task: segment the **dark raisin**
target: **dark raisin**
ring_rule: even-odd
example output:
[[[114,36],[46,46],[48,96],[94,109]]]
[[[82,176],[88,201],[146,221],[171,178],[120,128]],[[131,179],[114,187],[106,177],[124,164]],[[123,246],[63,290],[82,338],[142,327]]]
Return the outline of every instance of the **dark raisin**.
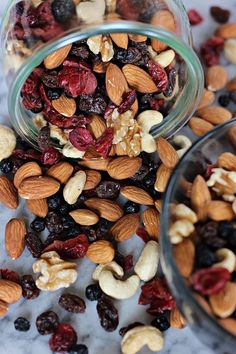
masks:
[[[150,109],[150,101],[153,96],[153,94],[138,94],[139,105],[139,109],[142,111],[149,109]]]
[[[26,332],[27,331],[30,329],[30,323],[27,319],[23,317],[18,317],[20,318],[17,318],[14,322],[15,329],[18,331]]]
[[[27,233],[25,240],[26,244],[26,245],[28,249],[34,258],[39,258],[43,251],[44,247],[42,242],[38,234],[31,232]]]
[[[140,168],[131,179],[134,181],[142,182],[145,177],[146,177],[149,172],[149,168],[145,165],[142,165]]]
[[[68,204],[61,204],[59,207],[59,212],[63,215],[64,215],[68,214],[69,210],[69,208]]]
[[[48,89],[46,92],[47,96],[49,100],[54,100],[58,99],[61,95],[62,93],[62,89],[58,88],[53,88],[55,89]]]
[[[103,218],[100,218],[100,219],[97,225],[96,224],[97,228],[96,229],[97,237],[100,239],[104,238],[107,234],[112,224],[113,223]]]
[[[149,173],[144,179],[143,182],[142,181],[144,187],[148,190],[154,191],[152,190],[154,190],[154,186],[156,181],[156,173],[154,172]]]
[[[21,160],[16,158],[13,158],[13,167],[12,171],[14,175],[20,167],[24,164],[24,161]]]
[[[96,189],[96,193],[99,198],[114,199],[118,197],[120,190],[120,183],[115,181],[104,181],[100,183]]]
[[[76,46],[74,43],[70,52],[70,55],[73,56],[77,57],[81,59],[87,59],[89,56],[89,51],[87,47],[87,46],[84,45],[80,46]]]
[[[86,308],[86,307],[85,303],[83,299],[76,295],[67,293],[68,294],[62,294],[59,299],[59,305],[67,311],[73,313],[84,313]]]
[[[0,169],[2,173],[7,174],[11,172],[12,172],[13,168],[13,161],[11,159],[7,158],[8,159],[3,159],[0,163]]]
[[[97,306],[97,310],[100,321],[101,326],[108,332],[110,332],[114,331],[117,327],[119,323],[119,321],[118,312],[113,303],[111,299],[105,296],[102,296],[98,301]]]
[[[49,87],[50,88],[58,88],[58,73],[55,71],[47,71],[42,74],[41,79],[45,86]]]
[[[60,323],[55,332],[51,337],[49,341],[49,345],[51,350],[54,352],[65,353],[69,352],[70,348],[77,343],[77,335],[73,327],[70,325],[66,323]]]
[[[78,198],[76,202],[77,203],[72,204],[71,207],[72,211],[74,209],[81,208],[81,207],[83,204],[86,198],[84,195],[85,194],[81,194]]]
[[[215,250],[224,247],[226,244],[226,240],[223,239],[218,236],[218,223],[213,221],[211,221],[202,226],[197,227],[197,232],[198,234],[201,238],[203,242],[211,248]]]
[[[73,345],[70,349],[69,354],[88,354],[88,349],[86,345],[80,344],[77,344]]]
[[[230,96],[228,94],[224,94],[224,95],[219,96],[218,100],[219,104],[223,107],[227,107],[230,103]]]
[[[78,225],[75,226],[75,227],[66,231],[67,237],[69,239],[79,235],[81,232],[80,226]]]
[[[75,227],[76,226],[76,222],[68,215],[69,216],[63,216],[61,219],[64,231],[65,230],[67,230]]]
[[[215,254],[208,246],[204,245],[199,245],[196,250],[196,266],[199,268],[211,267],[213,264],[217,262],[217,258]]]
[[[231,248],[232,246],[234,251],[235,251],[236,245],[236,229],[234,229],[232,233],[231,232],[230,236],[228,240],[228,243]]]
[[[151,325],[155,327],[161,331],[165,331],[170,327],[170,323],[166,316],[162,315],[159,315],[159,316],[152,320]]]
[[[85,293],[86,297],[89,301],[97,301],[101,298],[102,294],[103,294],[101,289],[99,285],[100,284],[92,284],[88,286],[87,285]]]
[[[63,230],[63,226],[62,221],[60,216],[53,211],[50,211],[47,216],[46,219],[46,226],[49,232],[57,233],[61,233]]]
[[[123,256],[120,252],[116,251],[115,257],[114,259],[123,269],[125,273],[133,267],[133,256],[131,255]]]
[[[130,47],[126,50],[127,49],[122,49],[120,48],[115,51],[114,59],[124,64],[136,64],[142,59],[142,55],[141,51],[137,50],[139,49],[134,47]]]
[[[97,239],[97,235],[95,229],[92,229],[94,228],[87,226],[89,227],[84,227],[86,226],[82,227],[81,228],[81,232],[83,233],[87,236],[89,243],[95,242]]]
[[[125,327],[122,327],[119,331],[120,336],[122,336],[122,337],[130,330],[134,328],[139,326],[143,326],[143,323],[139,322],[135,322]]]
[[[228,22],[230,15],[230,11],[222,8],[218,6],[212,6],[210,9],[210,13],[212,17],[213,17],[216,22],[223,24],[227,22]]]
[[[236,91],[232,91],[230,94],[230,100],[234,103],[236,104]]]
[[[168,75],[168,83],[167,87],[164,92],[164,94],[166,97],[170,97],[172,94],[176,84],[176,80],[177,72],[175,68],[171,69]]]
[[[52,243],[57,240],[63,240],[64,238],[63,239],[63,235],[61,232],[60,234],[56,233],[50,233],[44,242],[44,246],[46,247]]]
[[[45,335],[50,334],[55,332],[55,331],[58,327],[59,323],[59,319],[56,313],[52,311],[46,311],[39,315],[36,319],[36,326],[38,331],[41,335]]]
[[[40,293],[40,291],[37,287],[33,278],[31,275],[24,275],[21,277],[22,295],[22,296],[28,300],[30,300],[34,299],[38,297]]]
[[[81,95],[79,101],[79,109],[84,112],[87,113],[92,113],[104,115],[107,104],[103,97],[100,93],[96,93],[95,95]]]
[[[52,12],[56,20],[63,23],[68,21],[71,19],[75,12],[75,5],[73,1],[74,0],[54,0],[52,4]]]
[[[47,199],[49,209],[52,210],[56,210],[60,207],[62,200],[61,196],[59,194],[55,194],[55,195]]]
[[[33,231],[40,232],[42,232],[45,228],[45,220],[43,218],[37,217],[38,218],[34,219],[30,225],[30,227],[31,227]]]
[[[140,205],[135,203],[131,201],[127,201],[124,205],[123,207],[124,213],[129,214],[134,213],[138,213],[140,209]]]
[[[218,232],[219,236],[226,239],[230,237],[234,229],[234,224],[232,222],[228,221],[221,221],[220,223],[219,221],[218,228]]]
[[[46,126],[42,128],[39,133],[37,139],[38,144],[41,150],[47,149],[51,142],[50,132],[50,128],[47,126]]]

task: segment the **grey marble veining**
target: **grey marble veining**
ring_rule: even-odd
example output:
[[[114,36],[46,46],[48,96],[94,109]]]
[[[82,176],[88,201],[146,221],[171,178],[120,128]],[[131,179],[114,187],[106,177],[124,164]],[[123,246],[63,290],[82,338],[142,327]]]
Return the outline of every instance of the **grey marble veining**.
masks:
[[[71,323],[76,329],[78,333],[78,342],[84,343],[88,346],[90,354],[120,354],[120,337],[117,331],[110,333],[106,333],[100,326],[96,311],[96,307],[95,303],[87,302],[86,314],[71,315],[59,307],[58,303],[58,299],[62,290],[52,293],[44,293],[43,291],[37,299],[29,301],[22,300],[18,303],[10,306],[9,312],[7,316],[0,320],[0,354],[51,354],[48,344],[49,336],[40,336],[35,327],[35,320],[38,314],[46,310],[51,309],[55,310],[62,321]],[[183,330],[169,330],[165,335],[165,344],[164,349],[159,353],[164,354],[211,354],[212,352],[199,342],[188,327]],[[5,225],[10,218],[14,217],[23,216],[29,220],[23,201],[17,211],[8,211],[0,204],[0,237],[2,241],[2,246],[0,249],[0,267],[16,270],[21,274],[32,274],[32,265],[33,261],[27,250],[19,260],[11,261],[7,256],[3,244]],[[208,7],[212,5],[223,5],[227,8],[236,9],[236,1],[230,0],[201,0],[197,1],[187,0],[183,0],[187,7],[193,7],[199,9],[205,18],[205,23],[194,29],[195,47],[210,33],[212,34],[216,25],[210,18],[208,11]],[[120,321],[119,328],[137,320],[149,323],[151,318],[145,312],[145,307],[137,305],[139,293],[132,299],[120,302],[115,302],[120,314]],[[85,286],[91,282],[91,275],[94,267],[85,259],[78,262],[78,270],[79,274],[77,282],[70,289],[71,291],[75,290],[79,295],[84,296]],[[0,123],[2,123],[10,125],[7,112],[7,92],[5,83],[3,81],[2,67],[0,65]],[[23,333],[15,331],[13,321],[19,316],[26,316],[31,322],[31,328],[29,332]],[[143,243],[137,238],[125,242],[126,252],[131,252],[137,257]],[[1,0],[0,16],[6,1],[7,0]],[[148,354],[150,352],[145,348],[142,353]]]

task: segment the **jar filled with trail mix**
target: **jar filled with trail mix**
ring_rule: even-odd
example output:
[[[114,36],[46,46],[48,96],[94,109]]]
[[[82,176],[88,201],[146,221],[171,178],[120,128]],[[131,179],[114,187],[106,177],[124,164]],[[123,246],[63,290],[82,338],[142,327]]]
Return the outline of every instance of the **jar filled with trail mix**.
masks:
[[[150,153],[155,152],[156,148],[154,137],[160,136],[169,137],[191,117],[201,96],[204,81],[201,66],[197,57],[191,47],[191,31],[186,12],[180,0],[44,0],[9,1],[3,20],[1,36],[4,53],[4,65],[9,91],[9,110],[13,125],[17,132],[36,148],[44,149],[49,146],[58,147],[64,156],[75,158],[98,158],[119,155],[137,156],[143,151]]]

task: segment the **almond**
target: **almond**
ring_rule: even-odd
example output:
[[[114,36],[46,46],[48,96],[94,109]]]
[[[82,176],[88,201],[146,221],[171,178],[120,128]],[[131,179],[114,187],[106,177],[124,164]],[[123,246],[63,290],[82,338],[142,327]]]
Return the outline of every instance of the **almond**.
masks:
[[[154,204],[156,208],[159,213],[161,212],[162,204],[162,200],[159,199],[155,201]]]
[[[228,74],[224,67],[223,67],[219,65],[214,65],[207,69],[206,78],[206,85],[208,90],[211,91],[215,92],[220,90],[224,88],[225,87],[227,82]]]
[[[38,176],[42,175],[42,170],[40,166],[35,162],[28,162],[21,166],[17,171],[14,177],[14,178],[13,182],[16,188],[19,188],[19,186],[23,180],[29,177]]]
[[[122,217],[123,215],[123,210],[118,203],[112,200],[105,199],[101,198],[89,198],[91,199],[87,199],[84,203],[87,207],[97,212],[100,216],[101,217],[109,221],[116,221]]]
[[[153,205],[154,203],[153,198],[144,190],[138,187],[132,186],[124,186],[126,187],[122,187],[120,191],[120,194],[129,200],[134,202],[138,204],[149,205]]]
[[[1,300],[0,301],[0,317],[3,317],[8,311],[8,307],[7,303]]]
[[[101,74],[106,72],[107,68],[109,64],[109,62],[105,62],[98,60],[100,61],[95,61],[93,64],[93,72]]]
[[[151,20],[151,25],[158,26],[156,27],[161,27],[171,32],[175,32],[176,28],[175,19],[173,15],[170,11],[166,10],[160,10],[155,13]],[[156,52],[160,52],[166,49],[167,45],[164,43],[158,40],[154,39],[153,38],[151,42],[153,48]]]
[[[236,23],[226,23],[226,24],[219,26],[217,30],[216,31],[216,36],[226,39],[231,38],[235,38],[236,36]]]
[[[205,120],[198,117],[192,117],[189,122],[189,126],[192,130],[194,134],[200,137],[201,136],[210,131],[214,128],[213,124],[210,123],[206,121]]]
[[[0,299],[8,304],[12,304],[17,302],[21,297],[22,295],[22,289],[20,285],[14,282],[8,280],[0,279]]]
[[[209,304],[209,303],[204,297],[197,293],[193,293],[194,296],[201,307],[210,315],[212,315],[212,310]]]
[[[142,164],[142,159],[138,157],[135,157],[131,158],[127,156],[123,156],[114,159],[108,164],[107,171],[110,176],[115,179],[120,180],[128,178],[131,178],[140,168]]]
[[[128,84],[126,79],[123,73],[119,67],[117,65],[110,63],[107,69],[105,81],[106,81],[106,90],[108,95],[110,99],[114,104],[118,106],[120,105],[122,101],[122,97],[125,92],[128,91]]]
[[[20,196],[25,199],[41,199],[49,197],[57,193],[60,188],[60,183],[54,179],[50,177],[31,177],[24,180],[23,180],[19,187],[18,191]]]
[[[235,337],[236,335],[236,320],[233,318],[225,318],[227,319],[222,319],[218,320],[219,324],[223,327],[228,331],[232,333]]]
[[[111,33],[110,36],[113,42],[119,47],[125,49],[127,49],[128,45],[128,34],[126,33]]]
[[[20,257],[24,250],[25,246],[25,244],[26,226],[24,221],[20,219],[11,219],[7,224],[5,230],[5,244],[6,250],[9,256],[14,260]]]
[[[192,188],[192,183],[188,181],[183,177],[180,179],[180,184],[181,190],[182,188],[185,194],[188,198],[191,198]]]
[[[170,169],[174,168],[177,163],[178,163],[179,159],[178,155],[176,151],[172,145],[165,139],[160,137],[156,140],[157,148],[158,153],[160,158],[162,162],[166,167]]]
[[[139,214],[128,214],[124,216],[114,224],[110,230],[111,234],[115,239],[118,242],[126,241],[127,240],[133,236],[137,230],[139,226]]]
[[[70,98],[62,94],[59,98],[52,101],[52,107],[58,112],[62,115],[66,117],[71,117],[75,114],[76,110],[76,101],[72,98]]]
[[[117,156],[127,156],[126,148],[123,148],[123,144],[124,145],[122,141],[121,143],[115,144],[115,152]]]
[[[83,209],[76,209],[78,210],[74,210],[68,214],[74,219],[74,221],[77,223],[84,226],[89,226],[94,225],[99,221],[99,217],[93,212],[91,210]]]
[[[183,277],[188,278],[191,274],[193,270],[195,258],[195,247],[193,243],[190,239],[185,239],[184,241],[176,245],[174,245],[173,252],[175,262],[180,273]]]
[[[234,146],[235,148],[236,146],[236,125],[235,125],[231,127],[230,127],[228,131],[228,136],[230,140],[230,141]]]
[[[48,212],[48,207],[47,200],[45,199],[35,199],[33,200],[26,200],[26,205],[29,211],[31,211],[34,215],[39,217],[44,218],[47,216]]]
[[[71,176],[74,170],[73,166],[70,163],[66,162],[60,162],[50,167],[47,172],[47,175],[57,180],[62,184],[65,184]]]
[[[181,329],[185,327],[186,326],[186,322],[185,320],[178,309],[177,308],[173,308],[171,311],[170,316],[170,326],[173,328],[177,329]]]
[[[150,237],[155,239],[159,239],[160,229],[160,215],[155,209],[149,208],[150,209],[146,209],[142,214],[142,217],[145,228]]]
[[[161,193],[165,191],[167,185],[172,172],[172,169],[167,168],[164,164],[161,164],[156,173],[156,178],[155,187],[154,187],[156,191]]]
[[[101,173],[97,171],[93,170],[86,170],[85,172],[87,177],[86,180],[86,182],[83,190],[90,190],[96,188],[96,186],[100,183],[101,179]]]
[[[211,195],[208,187],[205,180],[201,175],[197,175],[194,180],[192,185],[191,192],[191,204],[193,209],[197,214],[199,220],[204,220],[207,216],[207,214],[208,206],[211,201]]]
[[[89,130],[90,130],[96,139],[97,139],[103,134],[106,129],[106,123],[104,119],[98,115],[96,114],[92,114],[94,115],[91,115],[92,120],[90,124],[88,126]]]
[[[214,314],[221,318],[226,318],[232,315],[236,308],[236,284],[232,282],[227,282],[223,289],[221,290],[216,294],[210,295],[209,297],[209,301]]]
[[[107,263],[111,262],[114,258],[115,254],[115,251],[111,242],[104,240],[98,240],[100,241],[96,241],[89,245],[86,255],[88,257],[91,262],[101,264]]]
[[[109,163],[113,160],[110,158],[105,158],[107,159],[99,158],[91,158],[89,159],[78,161],[78,164],[85,167],[96,170],[103,171],[107,171],[107,170]]]
[[[17,192],[12,182],[5,176],[0,176],[0,202],[1,202],[7,207],[11,209],[15,209],[17,208],[19,203],[18,200]]]
[[[204,89],[203,92],[201,100],[198,106],[198,109],[203,108],[209,106],[213,103],[215,99],[215,95],[214,92],[210,91],[206,89]]]
[[[226,90],[230,92],[236,91],[236,76],[230,80],[227,84],[226,86]]]
[[[142,35],[134,34],[130,34],[128,35],[130,39],[134,42],[145,42],[147,39],[147,37]]]
[[[215,221],[230,221],[234,219],[235,217],[235,215],[233,211],[232,206],[230,203],[223,201],[213,200],[215,201],[211,201],[208,205],[207,212],[208,217],[212,220]]]
[[[151,77],[147,72],[133,64],[127,64],[123,66],[122,70],[125,77],[128,82],[129,86],[139,92],[144,93],[153,93],[158,91],[156,84],[154,82]]]
[[[217,164],[220,167],[226,169],[230,171],[236,171],[236,155],[233,154],[229,152],[224,152],[226,153],[223,153],[218,157]]]
[[[222,107],[214,106],[209,107],[201,108],[202,109],[198,110],[198,116],[203,119],[209,122],[214,125],[221,124],[231,119],[232,117],[232,113],[228,110]]]
[[[60,49],[59,49],[48,56],[44,59],[44,65],[46,68],[47,69],[52,69],[56,68],[61,65],[68,55],[71,49],[72,45],[70,44]]]

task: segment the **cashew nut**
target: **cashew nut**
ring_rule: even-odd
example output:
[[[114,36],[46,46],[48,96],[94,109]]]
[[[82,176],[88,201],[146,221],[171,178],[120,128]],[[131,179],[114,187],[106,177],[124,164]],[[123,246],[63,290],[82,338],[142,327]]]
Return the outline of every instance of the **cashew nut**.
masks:
[[[223,248],[216,251],[216,255],[220,262],[214,264],[213,267],[222,267],[227,269],[230,273],[234,272],[236,264],[236,258],[234,252],[233,253],[230,249],[224,248]]]
[[[156,144],[155,140],[152,135],[148,133],[143,133],[141,139],[141,151],[148,152],[146,153],[151,153],[155,152],[157,148],[156,149]]]
[[[72,158],[82,158],[84,156],[85,152],[86,151],[81,151],[76,148],[69,142],[67,142],[64,146],[62,150],[62,154],[67,157]]]
[[[169,234],[170,238],[172,244],[177,244],[183,241],[183,237],[187,237],[191,235],[194,230],[194,224],[187,220],[182,219],[184,220],[178,220],[171,225],[169,230]]]
[[[32,122],[35,127],[39,129],[41,129],[47,125],[47,121],[45,120],[43,114],[41,113],[36,114],[32,119]]]
[[[113,274],[112,271],[108,270],[103,270],[100,275],[99,278],[99,284],[104,293],[116,299],[127,299],[131,297],[135,294],[138,289],[140,284],[140,280],[138,276],[136,275],[131,276],[127,279],[123,281],[121,280],[116,279]]]
[[[193,224],[197,222],[198,220],[196,213],[191,209],[184,204],[180,203],[173,207],[173,216],[175,216],[177,220],[187,220]]]
[[[164,342],[163,336],[161,332],[156,328],[151,326],[138,326],[128,331],[124,336],[121,343],[121,349],[123,354],[135,354],[139,352],[146,344],[150,350],[154,352],[159,351],[163,348]]]
[[[153,110],[146,110],[139,114],[137,118],[138,123],[141,127],[143,132],[145,133],[149,133],[149,132],[153,126],[154,126],[161,123],[163,120],[163,116],[160,112]]]
[[[104,270],[108,270],[112,272],[117,278],[122,278],[124,275],[124,271],[122,267],[117,263],[114,261],[111,262],[103,264],[99,264],[95,269],[92,276],[93,280],[98,281],[102,271]]]
[[[4,159],[9,157],[12,153],[16,146],[16,137],[12,129],[11,129],[6,126],[0,124],[0,161],[2,161]]]
[[[154,57],[154,61],[161,65],[164,68],[171,64],[175,57],[175,51],[171,49],[167,49],[169,50],[163,51],[163,52],[159,54]]]
[[[192,143],[190,139],[187,136],[183,135],[178,135],[173,138],[174,145],[175,144],[181,148],[178,150],[177,151],[178,156],[181,158],[190,147],[191,147]]]
[[[96,0],[94,1],[90,1],[80,2],[76,7],[77,16],[87,24],[89,24],[95,22],[102,22],[106,7],[105,0]]]
[[[160,253],[159,248],[159,244],[155,241],[152,240],[147,243],[143,249],[141,254],[134,268],[135,273],[139,276],[140,279],[146,282],[152,279],[155,275],[156,274],[159,262]]]
[[[58,140],[60,145],[64,145],[68,143],[68,137],[66,133],[60,128],[54,125],[51,125],[50,128],[50,137]]]
[[[82,192],[85,184],[86,182],[86,174],[83,170],[76,172],[68,181],[65,186],[63,191],[63,195],[66,202],[71,205],[75,203]]]

